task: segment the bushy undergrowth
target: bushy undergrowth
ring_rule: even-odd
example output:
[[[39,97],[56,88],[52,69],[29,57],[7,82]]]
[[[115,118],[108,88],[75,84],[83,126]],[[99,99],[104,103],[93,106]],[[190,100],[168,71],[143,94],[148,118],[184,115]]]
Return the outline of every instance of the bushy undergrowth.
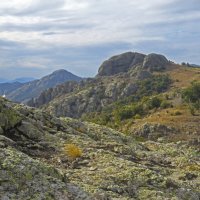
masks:
[[[139,119],[148,114],[151,110],[160,108],[164,109],[170,107],[171,105],[166,99],[165,97],[160,97],[160,93],[164,92],[169,87],[171,82],[170,78],[166,75],[157,75],[142,81],[138,81],[137,84],[139,87],[135,94],[112,104],[106,107],[100,112],[95,112],[84,115],[82,119],[103,125],[107,125],[113,127],[113,128],[119,126],[124,120],[131,119]]]
[[[191,113],[194,114],[195,114],[195,111],[200,110],[200,82],[193,82],[192,81],[191,86],[190,86],[182,91],[182,97],[187,104],[188,102],[188,104],[190,108]]]

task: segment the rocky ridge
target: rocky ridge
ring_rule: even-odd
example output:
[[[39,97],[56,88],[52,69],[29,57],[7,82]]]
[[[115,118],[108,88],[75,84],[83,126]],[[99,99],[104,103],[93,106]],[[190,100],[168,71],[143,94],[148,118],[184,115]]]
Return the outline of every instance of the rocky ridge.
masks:
[[[114,56],[107,60],[103,62],[99,69],[97,77],[98,76],[109,76],[117,74],[121,72],[124,73],[124,72],[128,72],[129,69],[138,67],[138,66],[142,69],[153,71],[157,71],[164,70],[165,68],[169,63],[169,61],[162,55],[151,53],[153,54],[145,55],[140,53],[132,52],[128,52],[115,56]]]
[[[67,83],[54,88],[43,92],[38,98],[34,98],[26,104],[33,106],[40,107],[44,106],[44,109],[57,116],[65,116],[79,118],[84,114],[96,111],[101,111],[104,107],[117,101],[127,97],[133,95],[137,92],[139,87],[137,82],[147,79],[151,79],[156,72],[162,73],[164,69],[171,65],[169,61],[165,57],[161,55],[155,54],[144,55],[139,53],[128,52],[113,57],[104,62],[100,67],[97,76],[94,78],[88,79],[81,81],[79,85],[67,84]]]

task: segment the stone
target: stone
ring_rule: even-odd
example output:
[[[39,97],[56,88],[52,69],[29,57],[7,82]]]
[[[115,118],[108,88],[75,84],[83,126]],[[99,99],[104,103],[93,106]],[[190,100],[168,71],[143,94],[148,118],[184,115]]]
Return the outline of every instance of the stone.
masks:
[[[140,137],[144,137],[144,138],[152,140],[156,140],[161,137],[167,136],[173,133],[178,133],[178,131],[173,128],[170,127],[162,124],[158,124],[144,123],[141,127],[134,132],[134,134]]]
[[[142,68],[146,70],[148,69],[150,71],[160,71],[164,70],[169,63],[169,62],[166,58],[165,56],[157,54],[151,53],[153,54],[150,54],[146,56],[145,56]]]
[[[126,72],[132,67],[138,64],[140,64],[142,63],[145,56],[145,55],[137,53],[130,52],[126,52],[128,53],[125,53],[112,57],[104,62],[103,63],[100,67],[98,72],[98,76],[109,76],[117,74],[121,72]]]

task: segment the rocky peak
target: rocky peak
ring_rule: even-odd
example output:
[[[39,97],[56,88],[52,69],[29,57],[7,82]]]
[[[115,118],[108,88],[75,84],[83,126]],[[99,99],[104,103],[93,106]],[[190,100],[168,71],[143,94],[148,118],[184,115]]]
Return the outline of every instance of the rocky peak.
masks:
[[[107,60],[103,62],[103,63],[100,67],[98,72],[98,76],[108,76],[120,73],[121,72],[126,72],[133,66],[138,64],[143,63],[143,62],[145,55],[143,54],[132,52],[127,52],[116,56],[114,56]]]
[[[153,53],[151,54],[150,54],[146,56],[145,57],[143,63],[143,69],[149,69],[151,71],[159,71],[165,69],[166,66],[169,62],[166,58],[165,56],[158,54]]]
[[[117,74],[122,72],[126,72],[131,68],[133,68],[139,65],[142,69],[150,71],[159,71],[164,69],[169,62],[165,57],[165,56],[153,53],[148,55],[140,54],[142,53],[132,52],[127,52],[122,54],[114,56],[107,60],[103,62],[99,69],[97,77],[98,76],[109,76]]]

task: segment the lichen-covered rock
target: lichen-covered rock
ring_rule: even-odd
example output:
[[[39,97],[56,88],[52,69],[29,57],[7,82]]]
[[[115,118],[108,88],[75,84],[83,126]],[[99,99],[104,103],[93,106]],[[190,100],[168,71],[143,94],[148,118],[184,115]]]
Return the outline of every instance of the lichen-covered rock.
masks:
[[[153,75],[149,72],[144,70],[140,71],[139,71],[136,77],[138,80],[143,80],[151,77]]]
[[[147,69],[151,71],[161,71],[165,69],[165,68],[169,63],[169,62],[166,58],[165,56],[157,54],[151,53],[153,54],[150,54],[146,56],[145,56],[143,64],[143,69]]]
[[[127,200],[166,199],[197,200],[200,196],[200,162],[199,150],[197,146],[190,146],[188,142],[164,142],[143,140],[143,142],[139,142],[133,135],[126,135],[113,129],[91,123],[69,118],[57,118],[43,111],[37,109],[26,107],[5,100],[0,106],[5,107],[21,117],[21,121],[3,132],[0,136],[0,195],[1,199],[17,200],[26,199],[24,200],[33,199],[39,200],[44,199],[61,200],[59,199],[79,200],[122,199]],[[67,144],[73,144],[81,149],[82,153],[81,157],[71,160],[63,148]],[[161,130],[166,130],[166,134],[171,129],[157,125],[147,124],[143,130],[147,137],[156,132],[156,139]]]
[[[176,130],[173,128],[160,124],[155,124],[145,123],[144,125],[135,131],[133,131],[135,135],[140,136],[138,137],[143,137],[147,139],[153,140],[157,140],[160,137],[165,137],[171,135],[176,132],[177,134],[177,130]]]
[[[64,175],[54,168],[43,163],[37,160],[35,160],[20,152],[13,148],[0,148],[0,180],[1,184],[0,189],[0,195],[1,199],[18,200],[24,200],[33,199],[38,200],[43,199],[66,200],[78,199],[78,193],[82,193],[83,199],[90,199],[88,195],[79,189],[81,188],[76,187],[77,193],[74,193],[74,188],[68,183],[64,181]]]
[[[21,122],[22,118],[22,116],[13,109],[12,108],[10,104],[9,103],[8,104],[6,100],[1,98],[0,101],[0,125],[1,129],[6,130],[10,129],[14,127],[19,123]]]

